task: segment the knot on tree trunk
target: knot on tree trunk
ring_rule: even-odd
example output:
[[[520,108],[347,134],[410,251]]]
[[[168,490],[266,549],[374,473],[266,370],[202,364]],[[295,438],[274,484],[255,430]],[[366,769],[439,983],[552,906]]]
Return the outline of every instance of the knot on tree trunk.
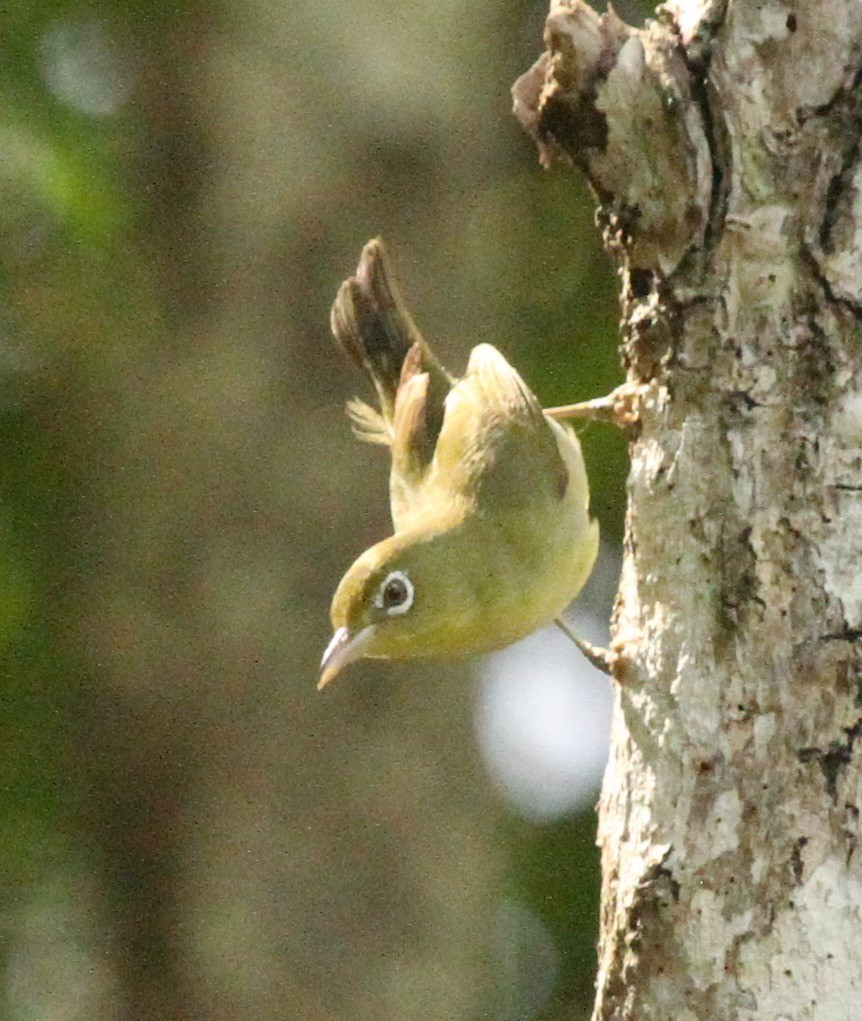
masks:
[[[626,25],[611,9],[600,15],[582,0],[563,0],[552,5],[543,36],[547,50],[513,86],[514,112],[524,127],[535,138],[545,167],[557,156],[583,169],[602,203],[610,241],[624,245],[630,267],[671,274],[686,252],[702,240],[709,216],[713,171],[701,107],[695,97],[697,86],[677,34],[653,22],[641,30]]]

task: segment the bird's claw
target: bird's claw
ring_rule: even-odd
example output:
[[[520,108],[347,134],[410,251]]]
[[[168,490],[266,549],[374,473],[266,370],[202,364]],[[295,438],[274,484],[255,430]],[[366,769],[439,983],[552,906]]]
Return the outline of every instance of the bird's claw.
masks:
[[[604,397],[574,404],[544,409],[545,414],[553,419],[561,419],[580,418],[611,423],[624,430],[631,430],[638,424],[640,416],[640,402],[646,388],[641,384],[627,383],[618,387]]]
[[[588,661],[597,669],[611,677],[615,677],[615,670],[619,656],[610,649],[599,647],[581,639],[575,638],[575,644]]]
[[[585,657],[595,668],[613,678],[617,676],[617,669],[619,662],[619,655],[613,650],[596,646],[578,637],[561,618],[556,618],[555,623],[577,647]]]

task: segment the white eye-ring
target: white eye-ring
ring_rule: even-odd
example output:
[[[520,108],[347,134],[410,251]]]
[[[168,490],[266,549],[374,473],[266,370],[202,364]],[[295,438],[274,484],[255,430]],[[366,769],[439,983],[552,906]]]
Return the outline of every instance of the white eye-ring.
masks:
[[[374,599],[375,605],[383,610],[389,615],[398,615],[406,613],[412,607],[414,596],[414,587],[407,574],[401,571],[393,571],[383,581]]]

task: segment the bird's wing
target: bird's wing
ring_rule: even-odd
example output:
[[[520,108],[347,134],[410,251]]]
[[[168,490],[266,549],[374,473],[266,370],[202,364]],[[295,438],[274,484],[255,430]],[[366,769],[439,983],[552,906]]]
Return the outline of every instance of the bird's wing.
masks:
[[[433,473],[427,485],[448,489],[451,494],[475,500],[477,507],[505,509],[543,497],[553,500],[563,499],[569,482],[569,471],[561,455],[557,441],[537,399],[505,358],[492,345],[482,344],[473,349],[464,378],[457,383],[446,398],[444,420],[436,446]]]
[[[417,372],[403,382],[397,392],[392,431],[392,447],[393,471],[410,475],[421,472],[429,460],[437,436],[429,435],[428,422],[428,405],[429,373]]]
[[[542,419],[543,413],[538,400],[516,371],[496,348],[489,344],[480,344],[472,350],[468,363],[465,378],[481,395],[484,402],[509,420],[538,424]]]

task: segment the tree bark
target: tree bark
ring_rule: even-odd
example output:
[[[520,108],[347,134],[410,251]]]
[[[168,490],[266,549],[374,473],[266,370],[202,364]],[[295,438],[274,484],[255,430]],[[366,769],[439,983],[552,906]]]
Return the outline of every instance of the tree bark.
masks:
[[[853,0],[695,2],[672,0],[641,30],[572,0],[552,7],[546,30],[547,51],[514,87],[516,113],[536,138],[544,160],[559,157],[584,169],[601,200],[600,221],[621,265],[624,359],[629,381],[641,387],[639,431],[632,442],[625,558],[613,630],[620,663],[611,753],[600,806],[603,888],[595,1021],[791,1021],[840,1021],[858,1016],[862,979],[862,870],[858,845],[862,778],[862,328],[862,161],[862,6]]]

